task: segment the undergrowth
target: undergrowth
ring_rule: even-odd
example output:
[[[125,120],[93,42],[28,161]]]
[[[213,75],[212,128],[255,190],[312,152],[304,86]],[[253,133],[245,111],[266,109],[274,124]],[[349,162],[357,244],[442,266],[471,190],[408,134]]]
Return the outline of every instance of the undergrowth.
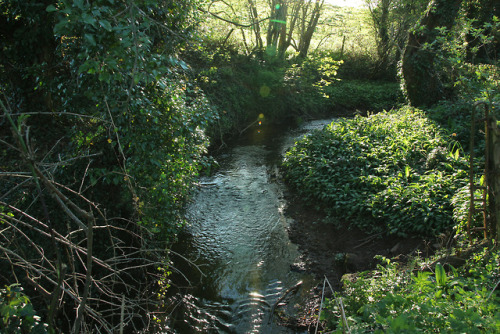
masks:
[[[368,233],[383,232],[390,235],[436,235],[454,226],[452,198],[455,192],[467,183],[467,163],[460,145],[453,140],[453,134],[449,135],[426,117],[422,111],[409,107],[405,107],[399,110],[381,113],[367,117],[357,117],[353,119],[340,119],[320,131],[316,131],[300,140],[286,154],[283,164],[285,178],[304,200],[331,217],[341,216]]]
[[[439,263],[434,266],[429,265],[429,260],[416,257],[406,268],[385,258],[380,259],[385,263],[373,271],[362,273],[354,280],[344,280],[343,311],[334,299],[328,300],[321,318],[327,327],[327,331],[334,329],[335,334],[345,332],[346,326],[340,321],[342,310],[346,317],[350,333],[407,333],[411,332],[442,333],[498,333],[500,329],[500,295],[498,287],[500,276],[500,251],[496,248],[485,247],[482,251],[478,252],[461,268],[454,268],[448,265],[444,266]]]

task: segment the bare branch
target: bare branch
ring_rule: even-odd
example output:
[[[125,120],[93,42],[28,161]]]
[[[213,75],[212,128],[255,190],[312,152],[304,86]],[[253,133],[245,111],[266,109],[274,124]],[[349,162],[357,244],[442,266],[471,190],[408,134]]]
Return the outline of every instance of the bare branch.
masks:
[[[218,19],[236,26],[244,28],[249,28],[255,26],[260,23],[269,19],[271,18],[269,17],[265,18],[258,21],[247,24],[243,24],[226,19],[214,13],[208,11],[201,8],[197,8],[202,12],[208,14]]]

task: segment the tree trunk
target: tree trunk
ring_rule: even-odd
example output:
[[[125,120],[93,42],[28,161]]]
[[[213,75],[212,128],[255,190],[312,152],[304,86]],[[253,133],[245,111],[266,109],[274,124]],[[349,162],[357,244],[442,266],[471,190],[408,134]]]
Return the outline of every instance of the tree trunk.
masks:
[[[437,102],[442,99],[444,95],[444,91],[440,76],[439,69],[435,68],[434,64],[435,56],[435,51],[431,50],[429,46],[435,42],[439,32],[436,28],[441,27],[449,29],[453,26],[462,2],[462,0],[434,0],[429,5],[426,13],[419,22],[420,29],[416,28],[409,35],[408,43],[403,56],[402,71],[404,82],[404,89],[410,103],[415,106],[429,106]],[[428,47],[423,48],[426,44]]]
[[[278,0],[272,0],[270,4],[271,6],[271,18],[269,23],[267,37],[266,41],[267,43],[266,48],[271,55],[276,55],[278,46],[278,42],[280,38],[280,35],[284,32],[286,33],[287,7],[286,3],[282,3]]]
[[[377,50],[380,61],[379,67],[384,70],[388,67],[389,55],[391,49],[389,33],[389,8],[393,0],[382,0],[380,3],[380,14],[378,30],[378,41]]]
[[[291,43],[297,20],[299,17],[299,13],[300,9],[304,2],[304,0],[297,0],[292,8],[292,12],[291,17],[289,24],[288,32],[285,31],[281,37],[282,39],[283,37],[283,43],[280,43],[279,51],[278,52],[281,59],[285,56],[286,51],[291,44]]]
[[[256,48],[260,51],[263,47],[263,43],[261,35],[260,26],[257,9],[253,0],[248,0],[249,7],[251,20],[252,20],[252,28],[255,35],[256,44]]]
[[[322,8],[323,8],[324,0],[316,0],[310,19],[308,23],[307,28],[301,35],[299,45],[299,58],[305,58],[307,55],[313,34],[315,30],[318,23]],[[304,14],[303,21],[307,20]]]

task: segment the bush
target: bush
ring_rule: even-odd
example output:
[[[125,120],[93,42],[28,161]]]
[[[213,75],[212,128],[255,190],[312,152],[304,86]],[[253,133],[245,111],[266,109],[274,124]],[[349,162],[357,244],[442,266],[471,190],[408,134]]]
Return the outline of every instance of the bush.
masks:
[[[357,109],[378,112],[391,109],[403,103],[403,97],[398,83],[393,82],[350,80],[352,81],[344,80],[325,88],[325,93],[329,98],[329,103],[330,109],[336,109],[341,108],[351,110]]]
[[[332,216],[341,216],[350,219],[353,224],[369,233],[383,231],[388,234],[406,235],[410,234],[435,235],[453,226],[451,198],[455,191],[467,183],[467,162],[453,144],[452,138],[447,138],[440,129],[420,111],[406,106],[398,111],[381,113],[367,118],[341,119],[328,126],[305,137],[287,152],[283,162],[284,177],[305,201]]]
[[[46,325],[40,322],[40,317],[36,315],[30,300],[22,291],[22,288],[17,284],[12,284],[0,290],[0,332],[5,333],[32,333],[37,334],[48,333]]]
[[[472,258],[464,268],[457,270],[449,265],[451,271],[447,273],[441,264],[436,264],[434,272],[414,270],[418,262],[423,260],[417,258],[410,268],[403,268],[387,259],[383,259],[386,265],[379,265],[377,271],[362,274],[356,280],[344,281],[343,303],[351,333],[381,332],[388,333],[413,332],[466,333],[498,333],[500,326],[500,294],[495,289],[500,273],[500,254],[498,250],[486,248]],[[322,318],[326,321],[328,329],[336,329],[338,333],[342,332],[339,310],[333,300],[329,300]]]

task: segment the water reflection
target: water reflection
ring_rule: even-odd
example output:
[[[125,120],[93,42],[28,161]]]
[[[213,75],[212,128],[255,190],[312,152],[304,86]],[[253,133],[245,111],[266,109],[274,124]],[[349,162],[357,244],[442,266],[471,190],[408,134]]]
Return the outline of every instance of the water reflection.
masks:
[[[171,326],[179,333],[294,333],[294,331],[280,327],[271,320],[271,309],[284,291],[301,280],[306,283],[295,297],[294,304],[303,302],[307,291],[314,283],[311,277],[290,271],[290,266],[299,256],[297,249],[289,240],[286,230],[288,223],[283,211],[285,204],[281,186],[271,180],[272,171],[276,168],[273,164],[284,150],[284,146],[291,145],[297,133],[285,136],[266,125],[261,117],[261,122],[248,130],[240,145],[233,148],[221,161],[221,170],[217,175],[205,179],[200,183],[207,186],[200,187],[188,211],[190,225],[186,235],[176,247],[188,258],[192,259],[205,272],[202,277],[191,268],[183,268],[189,277],[199,277],[200,282],[187,290],[176,315],[177,319]]]

